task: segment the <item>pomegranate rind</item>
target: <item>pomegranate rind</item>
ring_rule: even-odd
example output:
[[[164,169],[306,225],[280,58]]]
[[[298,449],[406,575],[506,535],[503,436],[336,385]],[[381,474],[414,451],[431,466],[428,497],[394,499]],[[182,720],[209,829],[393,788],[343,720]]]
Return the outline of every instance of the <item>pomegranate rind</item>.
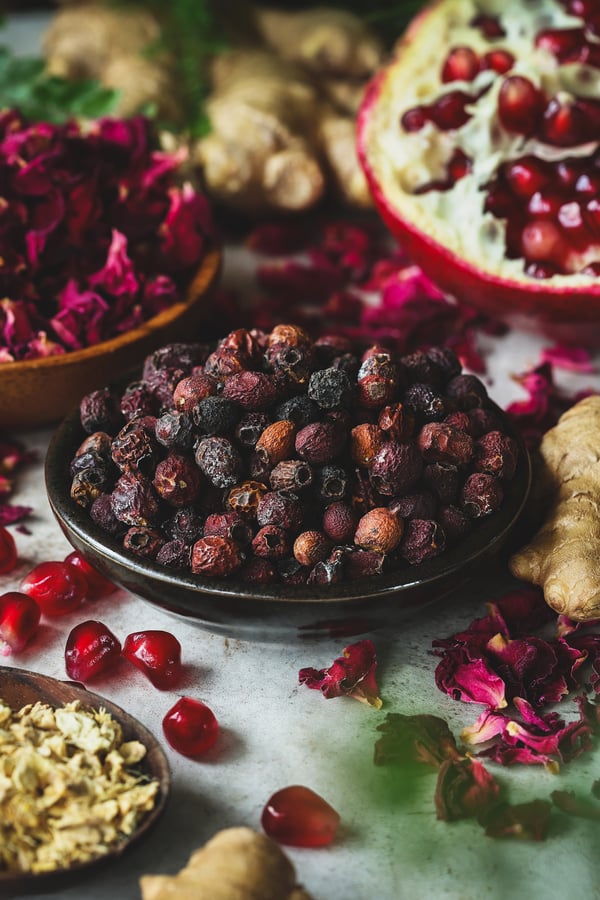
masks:
[[[492,315],[526,327],[534,326],[567,340],[572,339],[590,345],[600,345],[600,279],[581,274],[557,275],[544,279],[534,278],[523,272],[523,260],[489,259],[469,259],[468,255],[478,244],[467,212],[456,237],[448,233],[447,223],[428,213],[421,196],[405,190],[400,183],[397,161],[389,135],[397,130],[397,144],[412,137],[404,137],[400,123],[401,115],[419,101],[415,97],[415,73],[437,72],[450,47],[443,44],[448,16],[473,16],[476,10],[470,0],[437,0],[418,14],[396,46],[390,62],[378,72],[367,87],[357,119],[357,151],[376,207],[384,223],[425,273],[447,293]],[[425,85],[432,77],[438,79],[440,93],[450,85],[441,85],[438,74],[421,76]],[[463,238],[463,252],[457,252],[458,238]],[[469,90],[463,81],[450,86]]]

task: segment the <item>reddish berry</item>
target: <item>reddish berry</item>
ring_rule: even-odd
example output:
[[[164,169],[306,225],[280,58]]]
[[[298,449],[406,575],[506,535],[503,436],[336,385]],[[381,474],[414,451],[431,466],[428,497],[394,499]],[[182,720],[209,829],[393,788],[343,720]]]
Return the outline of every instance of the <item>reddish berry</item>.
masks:
[[[7,643],[14,652],[18,652],[22,650],[37,631],[41,614],[40,608],[34,599],[25,594],[18,592],[9,592],[0,596],[0,638]]]
[[[175,686],[181,677],[181,646],[179,642],[171,633],[160,630],[150,630],[128,634],[123,645],[122,655],[128,659],[132,664],[145,673],[154,686],[162,690],[166,690]]]
[[[14,539],[10,532],[2,526],[0,526],[0,574],[6,574],[10,572],[16,567],[17,561],[17,551]]]
[[[329,845],[334,840],[340,819],[339,815],[324,799],[309,788],[299,785],[292,785],[273,794],[265,806],[262,814],[261,823],[266,835],[283,844],[300,847],[317,847]]]
[[[213,746],[217,738],[219,727],[217,720],[210,708],[200,701],[184,696],[168,711],[163,720],[163,729],[166,739],[173,749],[187,757],[196,757],[201,755]]]
[[[87,599],[94,600],[109,595],[117,590],[117,586],[107,579],[86,560],[79,551],[75,550],[66,556],[64,561],[77,568],[84,576],[88,586]]]
[[[74,680],[85,682],[106,672],[115,667],[120,658],[121,652],[121,644],[115,636],[103,623],[93,620],[87,620],[74,627],[68,636],[65,651],[65,660],[67,676]]]
[[[56,616],[68,613],[79,607],[87,595],[88,589],[87,580],[80,570],[67,562],[49,561],[38,564],[27,574],[21,583],[21,590],[33,598],[39,605],[43,614],[50,616]]]

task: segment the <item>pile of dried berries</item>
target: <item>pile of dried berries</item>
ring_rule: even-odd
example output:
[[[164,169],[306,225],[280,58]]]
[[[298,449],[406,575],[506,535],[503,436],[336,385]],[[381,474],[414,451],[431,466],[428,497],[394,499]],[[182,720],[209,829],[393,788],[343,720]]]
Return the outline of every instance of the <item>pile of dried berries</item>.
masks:
[[[155,150],[149,123],[139,116],[128,120],[102,119],[85,128],[73,122],[61,125],[46,123],[29,124],[13,109],[0,113],[0,168],[2,172],[2,201],[0,216],[0,363],[60,354],[92,345],[131,329],[173,303],[202,258],[212,228],[206,198],[187,185],[176,187],[174,175],[182,156]]]
[[[476,522],[498,510],[517,467],[518,448],[478,377],[464,373],[453,351],[436,347],[402,356],[375,344],[361,353],[349,340],[333,334],[313,340],[299,326],[279,325],[268,333],[236,329],[213,347],[197,344],[169,344],[146,358],[141,379],[130,383],[121,394],[105,387],[84,397],[80,405],[80,422],[87,435],[71,462],[71,498],[90,513],[91,519],[132,553],[199,575],[222,577],[234,574],[243,581],[329,584],[424,562],[461,541]]]

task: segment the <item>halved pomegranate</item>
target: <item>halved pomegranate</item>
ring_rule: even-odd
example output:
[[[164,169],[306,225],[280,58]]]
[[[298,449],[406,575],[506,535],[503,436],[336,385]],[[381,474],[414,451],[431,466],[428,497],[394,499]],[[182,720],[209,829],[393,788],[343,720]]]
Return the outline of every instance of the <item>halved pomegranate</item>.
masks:
[[[497,317],[540,327],[562,338],[600,345],[600,38],[598,34],[598,0],[588,5],[564,0],[436,0],[417,16],[398,45],[393,58],[369,85],[358,119],[358,152],[381,217],[418,264],[448,293]]]

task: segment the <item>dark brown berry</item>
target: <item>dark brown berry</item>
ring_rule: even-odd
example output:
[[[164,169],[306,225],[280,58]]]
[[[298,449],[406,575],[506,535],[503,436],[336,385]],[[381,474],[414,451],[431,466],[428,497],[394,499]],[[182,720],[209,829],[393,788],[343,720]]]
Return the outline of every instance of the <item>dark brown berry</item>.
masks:
[[[352,541],[358,521],[359,516],[349,503],[342,501],[337,501],[328,505],[323,514],[322,527],[326,535],[336,544],[347,544]]]
[[[80,403],[80,419],[83,429],[90,434],[99,431],[114,433],[118,428],[122,420],[119,401],[115,393],[108,388],[101,388],[90,393],[83,397]]]
[[[259,411],[266,410],[273,405],[277,397],[277,389],[273,380],[268,374],[251,371],[244,371],[228,378],[223,387],[223,397],[234,402],[247,411]]]
[[[241,546],[245,546],[251,542],[253,536],[253,532],[247,520],[238,513],[230,511],[222,513],[214,513],[207,516],[204,526],[204,536],[215,535],[232,539]]]
[[[466,466],[474,455],[474,444],[470,435],[443,422],[432,422],[424,425],[418,435],[417,442],[424,459],[430,461],[446,462],[460,466]]]
[[[226,577],[239,569],[243,562],[243,555],[239,546],[233,539],[219,536],[213,535],[201,538],[193,544],[191,556],[191,569],[194,574],[215,577]]]
[[[252,543],[252,550],[255,555],[262,558],[275,559],[285,557],[290,553],[291,547],[290,537],[286,529],[277,525],[269,524],[261,528],[254,537]]]
[[[293,545],[293,554],[296,559],[301,565],[310,567],[314,566],[317,562],[325,561],[329,556],[331,549],[331,541],[323,532],[315,530],[305,531],[298,535]]]
[[[144,558],[155,559],[159,551],[165,543],[165,539],[157,530],[143,526],[133,526],[128,529],[123,538],[123,545],[124,549]]]
[[[489,515],[499,508],[503,499],[503,491],[500,481],[492,475],[485,473],[474,473],[467,478],[463,486],[460,499],[462,508],[472,518],[479,518]]]
[[[267,426],[260,436],[255,447],[256,454],[268,463],[269,467],[273,467],[281,461],[287,459],[293,453],[297,426],[291,420],[279,420]]]
[[[291,491],[296,493],[311,486],[313,482],[313,471],[310,465],[303,460],[293,459],[280,461],[271,471],[269,477],[271,486],[273,490],[284,490]]]
[[[509,436],[499,431],[490,431],[482,436],[476,443],[476,452],[475,467],[476,471],[490,474],[502,479],[509,480],[513,478],[516,471],[518,456],[518,446],[515,440]]]
[[[373,463],[375,458],[389,438],[386,434],[377,424],[363,423],[353,428],[350,434],[350,451],[352,458],[357,464],[369,468]]]
[[[423,467],[423,461],[416,444],[412,442],[406,443],[399,443],[391,441],[384,445],[375,458],[370,473],[370,479],[375,489],[382,495],[391,496],[409,491],[419,480]]]
[[[195,452],[195,461],[208,480],[218,488],[226,488],[231,487],[238,482],[243,470],[242,459],[238,451],[226,437],[212,436],[203,438],[198,442]]]
[[[294,533],[300,529],[304,520],[304,508],[297,495],[293,493],[284,491],[275,491],[264,494],[259,503],[256,512],[256,519],[259,526],[276,525],[289,530]]]
[[[243,518],[252,519],[256,518],[257,509],[262,498],[267,494],[268,490],[267,486],[263,483],[255,480],[248,480],[234,486],[229,490],[225,502],[226,508],[241,515]]]
[[[295,449],[298,455],[309,463],[318,466],[331,462],[339,456],[343,450],[347,439],[347,432],[335,421],[323,421],[309,424],[297,433],[295,441]]]
[[[425,561],[437,557],[445,548],[445,534],[439,523],[433,520],[413,519],[406,523],[405,532],[400,547],[400,554],[412,565],[418,565]]]
[[[117,481],[111,495],[112,511],[118,520],[128,525],[152,526],[158,523],[159,517],[159,502],[149,479],[140,473],[132,470],[123,473]]]
[[[191,457],[172,450],[156,467],[153,479],[153,486],[159,496],[173,506],[181,507],[193,503],[199,494],[202,482],[202,475],[197,465]]]

